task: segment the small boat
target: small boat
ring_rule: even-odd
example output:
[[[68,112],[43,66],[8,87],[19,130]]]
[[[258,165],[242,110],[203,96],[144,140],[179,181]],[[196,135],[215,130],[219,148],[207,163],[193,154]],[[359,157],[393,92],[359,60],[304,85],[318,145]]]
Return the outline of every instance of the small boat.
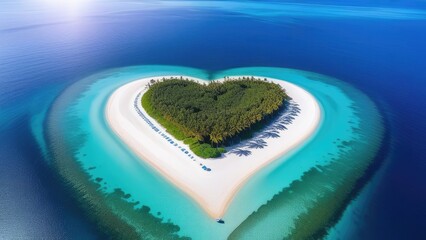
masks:
[[[224,224],[226,222],[222,219],[216,219],[216,222],[222,224]]]

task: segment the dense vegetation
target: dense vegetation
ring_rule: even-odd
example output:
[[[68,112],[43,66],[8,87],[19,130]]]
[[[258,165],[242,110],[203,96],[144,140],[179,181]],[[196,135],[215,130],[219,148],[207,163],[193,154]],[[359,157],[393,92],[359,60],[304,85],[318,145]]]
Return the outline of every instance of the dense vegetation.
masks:
[[[167,129],[170,134],[189,145],[192,151],[199,156],[207,158],[220,156],[224,149],[220,147],[228,140],[248,130],[252,127],[277,111],[288,97],[280,85],[252,77],[233,79],[228,78],[223,82],[214,81],[207,84],[200,84],[191,80],[180,78],[163,79],[157,82],[152,81],[147,92],[143,95],[142,104],[148,114],[154,118]]]

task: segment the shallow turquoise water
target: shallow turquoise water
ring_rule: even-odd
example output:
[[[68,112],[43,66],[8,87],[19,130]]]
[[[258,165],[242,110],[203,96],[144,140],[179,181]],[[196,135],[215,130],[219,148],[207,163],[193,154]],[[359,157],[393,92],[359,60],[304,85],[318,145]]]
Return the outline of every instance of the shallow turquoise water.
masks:
[[[323,194],[333,194],[326,191],[306,192],[312,184],[307,180],[301,180],[302,188],[291,189],[291,184],[301,179],[309,170],[336,167],[348,175],[334,174],[325,175],[321,178],[327,186],[326,190],[332,190],[347,184],[349,188],[354,187],[345,180],[350,179],[355,180],[362,176],[364,170],[370,163],[380,145],[383,129],[380,116],[375,106],[365,95],[343,82],[318,74],[290,69],[276,68],[244,68],[227,70],[213,74],[197,69],[169,66],[137,66],[133,67],[115,69],[95,75],[76,83],[57,99],[55,104],[62,107],[53,107],[49,115],[50,136],[48,144],[44,143],[42,137],[37,138],[42,146],[54,146],[45,151],[58,152],[66,150],[64,148],[72,149],[70,159],[55,159],[55,161],[77,161],[81,167],[80,171],[87,173],[92,182],[100,184],[99,192],[108,198],[118,188],[129,195],[121,201],[136,202],[135,209],[148,205],[153,215],[180,227],[179,235],[188,236],[194,239],[224,239],[236,229],[235,238],[255,237],[260,231],[268,238],[281,238],[290,235],[300,216],[307,213],[315,206],[317,198]],[[207,216],[191,199],[171,185],[152,169],[134,156],[109,129],[104,118],[104,108],[109,95],[118,87],[127,82],[141,78],[161,75],[185,75],[209,80],[232,75],[254,75],[281,79],[297,84],[312,93],[320,103],[323,114],[320,128],[313,137],[302,146],[277,160],[257,173],[238,193],[224,217],[226,224],[218,224]],[[262,215],[251,214],[260,207],[267,210],[269,201],[279,192],[295,191],[295,198],[282,204],[279,210],[275,209],[273,214]],[[135,214],[115,206],[104,206],[114,212],[131,224],[132,220],[125,216]],[[79,179],[69,178],[65,180],[75,186],[79,184]],[[150,231],[149,226],[143,231]],[[214,233],[207,236],[205,232]]]

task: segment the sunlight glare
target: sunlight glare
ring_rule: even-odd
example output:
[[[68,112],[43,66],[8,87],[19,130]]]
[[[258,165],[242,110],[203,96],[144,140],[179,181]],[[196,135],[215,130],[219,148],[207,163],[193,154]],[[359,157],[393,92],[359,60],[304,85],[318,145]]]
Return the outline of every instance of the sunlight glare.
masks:
[[[93,0],[40,0],[40,1],[47,6],[50,10],[54,11],[59,14],[67,15],[69,17],[75,17],[80,16],[85,12],[86,12],[90,4]]]

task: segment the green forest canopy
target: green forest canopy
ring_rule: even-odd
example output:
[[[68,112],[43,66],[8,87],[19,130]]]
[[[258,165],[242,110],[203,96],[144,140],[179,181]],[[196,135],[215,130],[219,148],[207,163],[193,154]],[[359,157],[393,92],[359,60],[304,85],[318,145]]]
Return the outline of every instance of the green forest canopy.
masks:
[[[173,135],[178,139],[190,144],[191,150],[198,155],[204,155],[200,152],[210,152],[208,157],[219,156],[223,149],[213,149],[228,139],[236,136],[240,133],[249,129],[254,125],[277,111],[288,97],[280,85],[270,82],[265,79],[251,77],[233,78],[225,78],[224,82],[212,81],[205,85],[192,80],[185,79],[181,78],[164,78],[159,81],[152,81],[147,92],[143,95],[142,104],[148,114],[159,122]],[[194,147],[201,148],[198,152],[194,151]]]

